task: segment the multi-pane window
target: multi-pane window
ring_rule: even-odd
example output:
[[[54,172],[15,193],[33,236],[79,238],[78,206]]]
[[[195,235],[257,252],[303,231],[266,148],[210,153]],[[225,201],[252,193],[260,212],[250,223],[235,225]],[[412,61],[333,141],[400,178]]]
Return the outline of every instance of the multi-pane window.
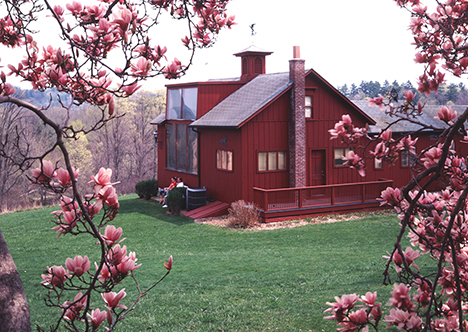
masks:
[[[166,167],[171,169],[196,174],[198,166],[198,145],[197,134],[186,124],[172,124],[170,123],[166,125],[166,135],[167,139],[166,148]]]
[[[167,112],[167,119],[173,119],[194,120],[196,119],[197,109],[197,104],[198,88],[187,88],[183,89],[168,89]]]
[[[221,150],[217,150],[216,156],[217,160],[217,169],[222,170],[228,171],[232,171],[233,169],[233,155],[232,151]]]
[[[334,151],[334,165],[336,166],[340,166],[344,165],[344,162],[343,157],[347,157],[349,152],[352,151],[352,148],[335,148]]]
[[[401,166],[404,167],[408,167],[413,163],[415,156],[414,154],[409,152],[410,151],[402,151],[401,154]]]
[[[407,151],[402,151],[401,154],[401,166],[404,167],[409,167],[410,162],[409,161],[409,152]]]
[[[312,118],[313,116],[313,96],[305,96],[305,117],[308,118]]]
[[[258,171],[265,171],[286,170],[286,151],[271,151],[269,152],[258,152]]]

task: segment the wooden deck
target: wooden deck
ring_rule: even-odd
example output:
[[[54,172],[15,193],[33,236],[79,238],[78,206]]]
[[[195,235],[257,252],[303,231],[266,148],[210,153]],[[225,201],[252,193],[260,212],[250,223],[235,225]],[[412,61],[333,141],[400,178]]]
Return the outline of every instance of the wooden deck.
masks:
[[[393,185],[393,180],[382,179],[378,181],[330,185],[296,188],[266,189],[254,188],[254,201],[261,214],[261,218],[266,222],[307,217],[333,213],[342,213],[381,208],[379,198],[383,190]]]

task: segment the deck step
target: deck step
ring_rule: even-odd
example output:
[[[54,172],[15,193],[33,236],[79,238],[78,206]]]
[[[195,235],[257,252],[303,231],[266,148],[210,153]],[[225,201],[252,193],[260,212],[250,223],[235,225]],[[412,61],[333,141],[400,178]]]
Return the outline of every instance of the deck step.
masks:
[[[230,206],[230,204],[220,201],[216,201],[190,211],[184,212],[183,215],[194,219],[198,219],[219,216],[228,214],[228,209]]]

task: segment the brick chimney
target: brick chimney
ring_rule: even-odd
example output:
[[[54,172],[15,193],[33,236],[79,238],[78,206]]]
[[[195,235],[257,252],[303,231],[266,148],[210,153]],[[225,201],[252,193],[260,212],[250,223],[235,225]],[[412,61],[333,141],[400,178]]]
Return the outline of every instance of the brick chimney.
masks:
[[[289,115],[289,155],[290,159],[289,170],[289,186],[292,188],[302,187],[306,186],[306,133],[305,110],[305,60],[300,59],[300,46],[293,46],[293,59],[289,61],[290,65],[289,78],[293,85],[291,99],[291,103]]]

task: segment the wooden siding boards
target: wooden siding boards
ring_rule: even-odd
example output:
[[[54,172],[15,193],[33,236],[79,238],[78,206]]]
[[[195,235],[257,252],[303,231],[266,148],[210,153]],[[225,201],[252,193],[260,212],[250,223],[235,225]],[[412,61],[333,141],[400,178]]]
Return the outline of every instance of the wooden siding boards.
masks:
[[[198,86],[197,116],[197,119],[201,117],[226,98],[238,89],[243,86],[244,83],[238,82],[223,83],[217,82],[209,82],[209,84],[204,84],[200,83]]]
[[[200,181],[202,186],[207,186],[207,197],[225,202],[231,202],[242,198],[242,189],[239,185],[239,179],[242,173],[242,167],[241,163],[242,157],[240,134],[239,130],[233,129],[217,130],[209,129],[205,129],[200,132],[201,141],[203,142],[200,146],[200,160],[202,169]],[[233,152],[233,171],[218,170],[216,162],[216,150],[224,150]],[[220,142],[226,138],[226,146]]]

